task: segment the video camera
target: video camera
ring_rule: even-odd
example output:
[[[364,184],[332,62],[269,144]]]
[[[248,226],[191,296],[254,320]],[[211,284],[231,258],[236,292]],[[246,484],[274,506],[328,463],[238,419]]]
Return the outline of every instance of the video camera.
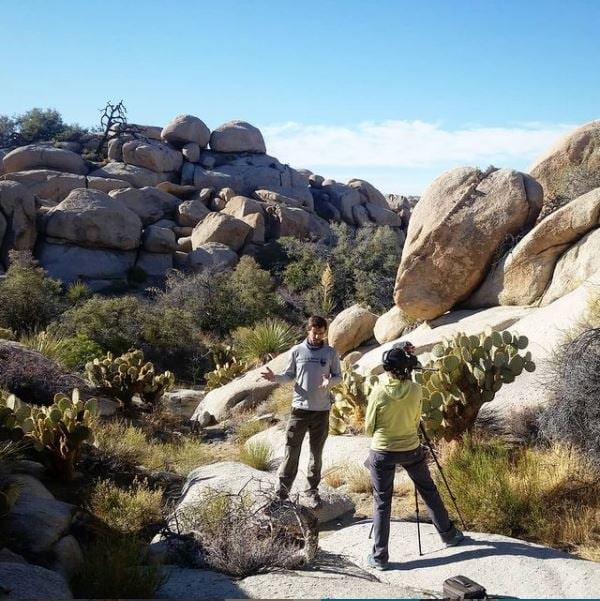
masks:
[[[390,350],[383,352],[382,361],[384,369],[391,372],[404,372],[405,376],[409,376],[414,369],[420,369],[421,365],[414,353],[415,349],[414,345],[408,341],[404,341],[399,343],[394,344]]]

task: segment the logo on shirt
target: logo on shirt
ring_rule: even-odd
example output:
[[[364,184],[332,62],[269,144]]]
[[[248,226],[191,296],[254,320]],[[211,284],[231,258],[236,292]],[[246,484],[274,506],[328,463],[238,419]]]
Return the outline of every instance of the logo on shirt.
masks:
[[[321,366],[323,366],[324,367],[327,363],[326,359],[322,358],[320,361]]]

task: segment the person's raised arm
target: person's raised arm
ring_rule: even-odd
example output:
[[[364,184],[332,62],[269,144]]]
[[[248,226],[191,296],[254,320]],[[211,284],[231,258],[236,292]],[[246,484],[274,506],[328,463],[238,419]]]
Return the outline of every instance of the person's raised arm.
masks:
[[[276,374],[268,367],[261,373],[261,377],[272,382],[283,383],[293,381],[296,375],[296,353],[292,350],[289,354],[288,364],[283,372]]]

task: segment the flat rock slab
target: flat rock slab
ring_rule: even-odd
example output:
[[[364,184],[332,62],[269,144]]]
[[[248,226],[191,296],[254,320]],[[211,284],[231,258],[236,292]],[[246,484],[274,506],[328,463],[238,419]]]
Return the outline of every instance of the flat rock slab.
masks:
[[[490,595],[504,595],[522,598],[582,598],[597,597],[600,586],[600,564],[580,559],[566,553],[531,543],[499,535],[480,533],[467,533],[467,539],[457,547],[444,548],[432,524],[421,524],[423,557],[418,556],[416,523],[393,522],[391,526],[390,547],[390,571],[378,572],[370,570],[381,582],[391,585],[396,589],[405,587],[426,591],[441,596],[443,580],[459,574],[466,576],[484,586]],[[319,545],[326,552],[338,554],[362,567],[366,566],[365,559],[371,548],[371,542],[368,538],[370,524],[359,524],[339,531],[322,540]]]
[[[181,501],[176,509],[178,520],[178,528],[182,531],[188,531],[188,515],[193,523],[195,507],[204,502],[204,496],[209,490],[220,491],[237,494],[243,491],[253,496],[257,506],[265,505],[274,498],[277,484],[277,477],[275,473],[260,471],[244,464],[235,462],[220,462],[199,467],[191,471],[183,488]],[[320,493],[323,503],[318,509],[314,510],[315,515],[320,523],[328,522],[354,510],[354,505],[351,499],[346,495],[338,492],[322,483],[320,487]],[[302,492],[306,487],[302,479],[297,478],[292,489],[292,497],[298,496],[301,503],[303,499]],[[171,523],[176,524],[174,518]]]
[[[280,571],[252,576],[236,581],[222,574],[210,571],[168,567],[169,579],[155,594],[156,599],[184,599],[193,600],[216,599],[243,599],[247,598],[264,599],[313,599],[336,598],[418,598],[423,596],[423,592],[382,582],[365,570],[336,556],[321,553],[315,568],[299,571]]]
[[[17,563],[0,563],[0,590],[3,599],[72,599],[72,594],[66,581],[60,574],[36,565]]]

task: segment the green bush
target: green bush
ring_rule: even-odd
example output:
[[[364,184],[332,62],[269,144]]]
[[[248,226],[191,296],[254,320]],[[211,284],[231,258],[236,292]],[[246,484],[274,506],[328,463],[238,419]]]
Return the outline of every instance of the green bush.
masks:
[[[366,227],[355,229],[343,224],[331,224],[334,241],[330,247],[322,243],[301,242],[295,239],[283,238],[279,240],[287,255],[289,263],[281,272],[281,280],[284,287],[293,294],[302,294],[305,314],[327,311],[323,306],[323,295],[319,288],[325,267],[329,264],[333,277],[329,309],[341,310],[358,302],[369,306],[376,311],[384,311],[388,309],[392,298],[397,269],[401,258],[402,246],[397,233],[389,227]]]
[[[175,273],[169,276],[166,283],[166,291],[157,296],[157,302],[161,310],[176,308],[186,311],[192,315],[197,328],[223,335],[240,326],[250,325],[261,319],[276,314],[281,310],[282,302],[274,291],[274,283],[269,273],[259,267],[255,260],[245,255],[233,271],[212,273],[204,272],[190,276],[179,273]]]
[[[122,354],[132,347],[139,346],[143,338],[143,318],[139,300],[131,296],[108,298],[94,297],[67,311],[62,315],[59,323],[53,326],[52,330],[66,337],[72,337],[80,333],[104,349],[115,354]]]
[[[60,315],[64,307],[64,302],[61,296],[61,285],[59,281],[48,277],[45,271],[36,264],[30,252],[18,252],[12,251],[9,256],[10,264],[4,280],[0,285],[0,327],[7,328],[14,331],[17,336],[45,329],[51,321]]]
[[[89,338],[86,334],[79,332],[73,337],[66,338],[62,339],[61,349],[58,357],[58,361],[63,367],[72,371],[83,371],[86,363],[93,360],[94,358],[102,356],[105,352],[100,345]]]
[[[65,129],[65,125],[59,112],[54,109],[47,109],[33,108],[19,116],[16,120],[16,124],[24,143],[28,144],[37,141],[48,141],[53,139]]]

